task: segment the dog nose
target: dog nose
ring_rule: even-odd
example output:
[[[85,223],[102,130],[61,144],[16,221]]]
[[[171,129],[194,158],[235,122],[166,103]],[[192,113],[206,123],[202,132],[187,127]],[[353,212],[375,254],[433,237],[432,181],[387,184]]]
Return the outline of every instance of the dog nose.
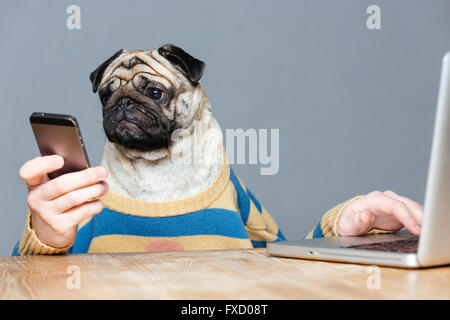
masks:
[[[114,115],[114,120],[119,121],[125,118],[131,114],[133,108],[134,110],[136,101],[128,97],[123,97],[117,102],[116,107],[116,111]]]

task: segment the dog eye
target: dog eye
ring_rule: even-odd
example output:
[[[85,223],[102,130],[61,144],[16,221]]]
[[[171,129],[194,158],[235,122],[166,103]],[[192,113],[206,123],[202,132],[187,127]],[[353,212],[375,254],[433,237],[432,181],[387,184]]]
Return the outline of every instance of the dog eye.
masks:
[[[156,100],[160,100],[162,98],[164,93],[163,90],[160,89],[155,87],[152,87],[148,89],[148,95],[151,99]]]

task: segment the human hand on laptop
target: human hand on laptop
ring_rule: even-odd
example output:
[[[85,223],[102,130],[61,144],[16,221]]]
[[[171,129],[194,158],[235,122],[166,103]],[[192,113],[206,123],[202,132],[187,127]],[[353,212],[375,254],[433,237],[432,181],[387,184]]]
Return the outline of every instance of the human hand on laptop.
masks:
[[[399,195],[391,191],[379,192],[381,191],[374,191],[366,195],[351,202],[345,207],[340,216],[336,226],[336,232],[341,236],[355,236],[364,235],[372,229],[379,229],[383,230],[396,231],[404,227],[414,235],[419,236],[423,217],[423,206],[415,201]]]

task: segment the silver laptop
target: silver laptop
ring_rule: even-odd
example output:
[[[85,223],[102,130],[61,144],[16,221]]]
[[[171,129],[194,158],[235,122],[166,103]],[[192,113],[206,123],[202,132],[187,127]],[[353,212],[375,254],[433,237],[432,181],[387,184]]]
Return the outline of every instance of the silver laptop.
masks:
[[[424,207],[424,216],[420,238],[413,235],[403,229],[395,234],[372,235],[359,237],[337,237],[270,243],[266,246],[269,254],[276,256],[368,264],[385,265],[410,268],[418,268],[450,264],[450,51],[443,58],[439,93],[433,140]]]

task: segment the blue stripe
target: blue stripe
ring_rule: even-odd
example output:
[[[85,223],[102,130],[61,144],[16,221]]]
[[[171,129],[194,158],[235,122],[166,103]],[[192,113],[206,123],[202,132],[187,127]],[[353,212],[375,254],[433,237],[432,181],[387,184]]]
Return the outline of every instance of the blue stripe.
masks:
[[[275,242],[280,241],[286,241],[286,239],[284,235],[282,233],[280,229],[279,230],[277,236],[277,240],[273,241]]]
[[[259,241],[251,240],[251,242],[254,248],[265,248],[266,246],[266,241]]]
[[[259,212],[262,213],[262,207],[260,203],[257,199],[251,192],[247,187],[247,193],[249,197],[255,205]]]
[[[265,241],[261,241],[251,240],[252,244],[254,248],[265,248],[267,244],[267,242]],[[281,232],[280,229],[277,235],[277,239],[272,242],[286,241],[284,240],[286,240],[284,236]]]
[[[247,224],[248,219],[250,210],[250,202],[249,198],[247,194],[243,189],[239,181],[230,166],[230,179],[234,186],[236,191],[237,196],[237,200],[240,214],[245,225],[246,224]]]
[[[248,235],[238,213],[233,211],[222,209],[206,209],[191,213],[177,216],[156,218],[133,216],[119,213],[109,209],[105,208],[102,212],[95,216],[85,225],[78,232],[74,245],[69,251],[69,253],[83,253],[88,252],[91,240],[96,237],[107,235],[126,235],[139,236],[162,237],[171,237],[201,235],[216,235],[225,236],[233,238],[248,239]]]
[[[16,244],[11,254],[11,256],[19,256],[19,252],[18,251],[20,243],[20,239]]]
[[[94,218],[95,220],[95,216],[77,232],[76,239],[73,245],[68,251],[67,253],[70,254],[87,253],[89,249],[94,233],[94,229],[95,223],[91,223]],[[99,214],[101,214],[107,209],[105,209]]]
[[[321,229],[321,226],[320,221],[315,228],[313,232],[313,234],[312,238],[323,238],[324,236]]]

